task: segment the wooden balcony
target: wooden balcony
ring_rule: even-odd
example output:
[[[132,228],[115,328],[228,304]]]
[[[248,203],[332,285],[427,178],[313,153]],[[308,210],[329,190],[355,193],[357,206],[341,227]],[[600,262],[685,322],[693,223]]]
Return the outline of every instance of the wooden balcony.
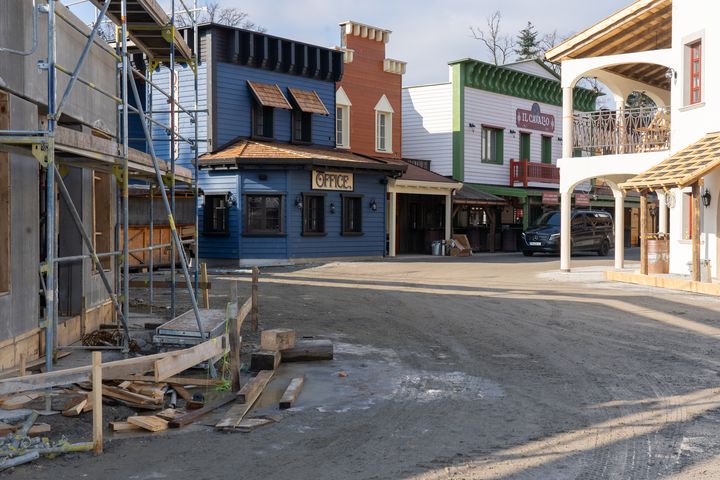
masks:
[[[552,164],[548,164],[535,162],[531,162],[526,160],[510,160],[510,186],[516,186],[518,183],[527,188],[530,183],[551,184],[558,185],[560,180],[560,173],[559,168]]]

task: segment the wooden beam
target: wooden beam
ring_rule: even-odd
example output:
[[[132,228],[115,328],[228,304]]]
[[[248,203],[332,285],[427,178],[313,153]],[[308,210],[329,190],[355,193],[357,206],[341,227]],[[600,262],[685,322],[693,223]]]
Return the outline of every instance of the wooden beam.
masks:
[[[209,284],[207,270],[207,266],[204,261],[201,265],[201,277],[202,281],[205,285],[209,287]],[[209,295],[209,288],[205,288],[198,286],[202,291],[203,299],[206,310],[210,308]]]
[[[149,280],[131,280],[129,283],[131,288],[149,288]],[[159,281],[153,280],[153,288],[164,289],[168,289],[172,287],[172,282],[168,281]],[[205,291],[204,295],[207,295],[207,290],[211,288],[211,283],[205,280],[203,280],[198,282],[198,288]],[[177,281],[175,284],[177,288],[187,288],[187,284],[183,281]],[[205,308],[210,308],[207,304]]]
[[[228,339],[227,335],[212,338],[207,341],[193,347],[179,351],[171,352],[170,355],[156,361],[154,365],[154,381],[159,382],[171,377],[176,374],[184,371],[206,360],[209,360],[224,353],[228,346]]]
[[[334,355],[332,341],[320,339],[321,340],[305,340],[297,342],[293,348],[282,350],[281,355],[282,362],[296,362],[322,360],[331,360]]]
[[[247,403],[258,396],[272,378],[275,372],[271,370],[262,370],[253,379],[244,385],[237,394],[237,399],[239,403]]]
[[[250,370],[254,371],[271,370],[277,369],[281,361],[281,355],[279,351],[272,351],[260,350],[251,354]]]
[[[641,249],[640,256],[640,272],[643,276],[648,274],[648,249],[647,212],[648,208],[647,201],[647,191],[642,191],[640,197],[640,245]]]
[[[289,385],[283,394],[279,402],[279,409],[287,409],[292,407],[301,391],[305,380],[304,375],[292,379]]]
[[[244,417],[250,410],[259,397],[261,396],[262,392],[272,377],[274,371],[262,371],[246,385],[247,388],[244,394],[238,394],[238,403],[234,404],[228,411],[225,416],[216,426],[216,428],[226,430],[233,430],[241,423]]]
[[[253,267],[252,270],[251,298],[252,302],[252,329],[255,333],[258,329],[259,314],[258,293],[259,271],[259,267]]]
[[[101,454],[103,450],[103,433],[102,390],[102,352],[98,351],[92,351],[92,385],[93,421],[93,451],[95,455]]]
[[[264,330],[261,333],[261,349],[273,351],[278,350],[283,350],[288,348],[292,348],[295,344],[295,332],[293,329],[279,328],[274,329]]]
[[[240,322],[236,312],[237,304],[231,302],[226,305],[226,320],[229,324],[228,329],[230,352],[229,351],[231,386],[231,391],[239,391],[240,385],[241,347]]]
[[[697,182],[692,185],[692,206],[690,214],[692,217],[692,230],[691,234],[692,250],[692,281],[701,282],[701,252],[701,247],[700,243],[701,237],[701,217],[700,182]]]
[[[206,403],[206,405],[201,408],[189,412],[170,421],[168,426],[171,428],[178,428],[189,424],[208,413],[222,406],[235,400],[237,396],[232,392],[228,392],[219,398],[213,401]]]

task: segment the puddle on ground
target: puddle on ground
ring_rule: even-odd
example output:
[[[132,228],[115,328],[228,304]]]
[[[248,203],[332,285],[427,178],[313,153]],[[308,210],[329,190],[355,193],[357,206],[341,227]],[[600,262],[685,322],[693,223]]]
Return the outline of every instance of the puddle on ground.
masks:
[[[504,396],[498,383],[457,371],[439,372],[415,369],[403,364],[395,350],[341,342],[335,342],[335,360],[326,362],[289,363],[283,365],[260,401],[259,408],[276,406],[278,399],[293,377],[305,375],[305,384],[296,404],[290,411],[314,410],[327,413],[342,413],[369,409],[380,402],[395,401],[429,402],[449,399],[474,401]],[[341,371],[348,375],[340,376]]]

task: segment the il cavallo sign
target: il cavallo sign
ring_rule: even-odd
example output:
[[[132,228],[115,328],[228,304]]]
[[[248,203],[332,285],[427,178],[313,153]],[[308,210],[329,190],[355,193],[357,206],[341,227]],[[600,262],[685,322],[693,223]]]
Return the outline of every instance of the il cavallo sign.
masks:
[[[319,190],[348,191],[354,191],[354,179],[352,173],[333,172],[325,171],[312,171],[312,190]]]
[[[549,114],[541,113],[539,104],[535,103],[531,106],[531,110],[517,109],[516,112],[516,123],[517,127],[522,128],[536,130],[551,133],[555,131],[555,117]]]

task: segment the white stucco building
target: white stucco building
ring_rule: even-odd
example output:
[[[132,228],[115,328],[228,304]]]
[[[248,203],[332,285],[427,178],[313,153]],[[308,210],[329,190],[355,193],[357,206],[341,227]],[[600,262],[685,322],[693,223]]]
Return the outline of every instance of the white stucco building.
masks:
[[[547,53],[548,60],[562,62],[563,116],[564,133],[562,156],[559,160],[561,201],[563,215],[561,269],[570,270],[571,239],[569,198],[577,184],[591,178],[602,178],[611,186],[619,209],[627,191],[638,190],[643,196],[654,192],[658,198],[658,231],[646,234],[669,232],[670,273],[688,274],[693,260],[693,243],[702,260],[709,260],[713,277],[718,275],[718,201],[720,197],[720,172],[715,171],[713,162],[720,150],[710,152],[714,146],[703,145],[704,161],[687,162],[692,146],[708,133],[720,130],[720,119],[717,115],[720,100],[713,88],[713,80],[720,79],[720,63],[716,48],[720,49],[720,32],[716,20],[720,14],[720,3],[701,0],[639,0],[571,38]],[[608,87],[616,101],[616,109],[582,114],[572,114],[573,87],[582,77],[594,77]],[[618,215],[616,222],[615,267],[623,269],[623,215]],[[650,98],[655,105],[627,108],[627,101],[632,92],[639,92]],[[694,203],[700,222],[693,221],[693,184],[697,188]],[[700,206],[700,197],[707,192],[703,201],[711,200],[708,206]],[[572,155],[579,148],[586,155],[579,159]],[[647,263],[647,248],[644,244],[644,262]],[[693,277],[700,278],[696,267]]]

